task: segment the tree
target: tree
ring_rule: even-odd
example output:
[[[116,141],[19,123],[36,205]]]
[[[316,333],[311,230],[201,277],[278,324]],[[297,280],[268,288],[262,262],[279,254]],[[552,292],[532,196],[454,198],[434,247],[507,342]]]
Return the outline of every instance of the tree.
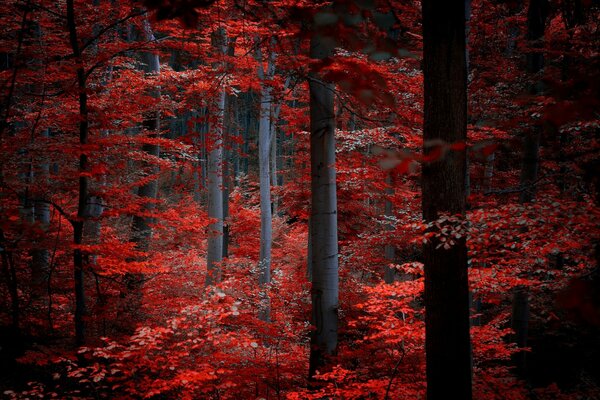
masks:
[[[465,184],[466,168],[465,144],[466,140],[467,109],[465,35],[465,4],[463,0],[454,0],[442,3],[424,0],[422,4],[423,20],[423,34],[424,118],[423,135],[425,156],[433,160],[424,163],[422,173],[422,203],[424,220],[429,223],[432,236],[424,246],[426,329],[427,397],[431,400],[448,398],[471,399],[471,372],[469,322],[469,291],[467,265],[466,233],[460,230],[464,223],[466,208]],[[458,150],[440,155],[440,142],[451,144],[456,143],[462,144]],[[448,229],[459,233],[447,238],[439,234]],[[441,231],[437,229],[436,224],[443,227]]]
[[[208,228],[207,273],[205,282],[208,287],[220,282],[221,278],[221,264],[223,257],[223,146],[223,126],[226,94],[224,88],[219,88],[218,91],[216,105],[216,117],[212,125],[212,129],[213,138],[208,156],[208,215],[213,221]],[[227,54],[227,37],[224,27],[219,27],[212,35],[213,46],[216,53],[223,55]]]
[[[337,203],[336,188],[335,147],[334,84],[323,81],[317,72],[311,72],[309,76],[310,118],[310,149],[311,183],[310,240],[311,255],[310,266],[312,286],[311,290],[313,331],[311,335],[311,344],[309,368],[309,377],[314,377],[318,369],[326,365],[327,357],[336,355],[338,336],[338,290],[339,283],[338,268]],[[330,41],[316,31],[311,37],[310,48],[310,58],[322,62],[333,55],[333,49]]]
[[[261,220],[260,227],[259,284],[261,288],[262,304],[261,319],[268,321],[270,317],[270,309],[267,287],[271,280],[271,257],[272,235],[272,223],[270,161],[271,135],[271,124],[276,123],[271,120],[272,97],[271,93],[272,89],[266,81],[274,75],[274,53],[269,54],[265,72],[259,41],[257,45],[258,76],[261,82],[259,121],[259,141],[258,145],[259,159],[260,204]]]
[[[78,247],[82,244],[85,215],[88,199],[89,178],[86,174],[88,166],[88,155],[82,151],[79,160],[79,186],[77,219],[72,222],[75,248],[73,252],[74,262],[74,281],[76,305],[75,310],[75,340],[77,345],[83,344],[85,336],[85,324],[84,320],[86,309],[85,305],[84,272],[84,262],[82,249]],[[75,12],[74,0],[67,0],[67,24],[72,51],[74,59],[77,64],[76,70],[79,105],[79,139],[80,145],[85,146],[88,142],[89,118],[88,113],[86,76],[82,56],[80,49]]]

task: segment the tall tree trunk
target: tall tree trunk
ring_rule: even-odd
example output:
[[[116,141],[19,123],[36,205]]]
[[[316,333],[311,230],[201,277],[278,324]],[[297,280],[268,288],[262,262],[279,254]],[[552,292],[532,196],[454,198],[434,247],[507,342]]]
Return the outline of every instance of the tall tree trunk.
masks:
[[[433,237],[424,245],[426,328],[426,350],[427,400],[446,399],[450,396],[457,399],[472,399],[471,349],[469,330],[469,294],[466,239],[464,235],[448,248],[439,245],[439,239]],[[450,0],[443,2],[422,0],[424,55],[423,63],[425,94],[424,121],[424,153],[429,154],[439,140],[449,143],[466,142],[467,108],[467,80],[465,38],[465,0]],[[443,215],[452,215],[463,221],[466,210],[466,151],[451,151],[446,156],[423,165],[422,180],[422,197],[423,215],[426,222],[435,221]]]
[[[272,234],[272,222],[270,166],[271,132],[271,87],[264,81],[271,78],[272,67],[270,59],[266,72],[263,66],[262,54],[259,49],[256,57],[259,63],[258,74],[261,84],[259,122],[259,142],[258,146],[259,154],[260,211],[260,245],[259,268],[259,281],[261,301],[259,316],[263,321],[269,321],[270,317],[270,301],[267,291],[267,287],[271,280],[271,256]]]
[[[76,247],[73,254],[74,262],[75,320],[75,341],[78,346],[84,343],[85,337],[85,323],[84,319],[86,311],[85,302],[84,275],[84,263],[82,250],[78,247],[82,244],[83,232],[83,226],[85,219],[85,211],[88,199],[89,179],[85,173],[88,167],[88,157],[83,151],[79,158],[79,173],[78,209],[76,221],[72,221],[74,234],[74,243]],[[76,69],[79,104],[79,141],[82,146],[88,144],[89,122],[88,115],[86,78],[82,56],[80,50],[74,8],[74,0],[67,0],[67,22],[69,37],[74,59],[77,65]]]
[[[221,282],[221,269],[220,264],[223,258],[223,146],[223,127],[226,94],[223,88],[218,94],[217,105],[217,120],[213,125],[211,132],[214,136],[211,148],[208,155],[208,217],[213,221],[208,227],[207,272],[205,283],[207,287]],[[216,50],[221,52],[221,54],[226,54],[227,48],[227,41],[226,34],[223,28],[219,28],[217,32],[213,35],[213,44]]]
[[[338,288],[339,284],[338,267],[337,197],[336,192],[335,139],[334,84],[323,82],[317,72],[310,72],[309,77],[310,115],[311,200],[310,234],[311,254],[312,291],[311,289],[313,331],[311,335],[311,348],[309,364],[309,377],[313,378],[317,370],[325,366],[328,357],[336,354],[338,338]],[[322,60],[331,56],[333,51],[326,39],[314,32],[310,44],[310,58]]]
[[[388,185],[386,188],[386,194],[384,210],[384,216],[386,217],[387,221],[385,228],[388,231],[394,230],[390,219],[394,217],[393,210],[393,205],[389,197],[393,196],[394,192],[392,184],[392,177],[390,171],[386,176],[386,182]],[[396,270],[388,265],[394,263],[395,259],[395,247],[389,243],[385,245],[384,251],[386,262],[389,264],[384,267],[384,282],[389,284],[394,282],[396,277]]]

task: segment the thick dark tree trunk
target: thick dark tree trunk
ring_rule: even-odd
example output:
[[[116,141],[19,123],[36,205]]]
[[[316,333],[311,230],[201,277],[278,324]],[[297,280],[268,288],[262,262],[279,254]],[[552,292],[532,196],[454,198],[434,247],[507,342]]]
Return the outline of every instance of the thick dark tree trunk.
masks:
[[[424,247],[426,326],[427,398],[431,400],[452,398],[469,400],[472,396],[471,381],[471,350],[469,330],[469,296],[466,241],[464,235],[460,238],[454,238],[454,244],[446,248],[434,237]],[[465,0],[451,0],[443,2],[423,0],[423,16],[425,108],[424,113],[424,152],[428,155],[440,140],[448,143],[465,142],[467,119],[467,89],[465,34]],[[443,157],[423,165],[422,188],[423,215],[426,222],[435,221],[443,215],[456,216],[460,222],[464,219],[466,206],[466,153],[462,151],[451,151]]]
[[[313,331],[311,337],[311,348],[309,364],[309,377],[313,377],[318,369],[326,365],[327,358],[337,352],[338,300],[338,287],[339,283],[338,270],[337,206],[336,187],[334,89],[333,84],[322,82],[318,74],[312,72],[309,79],[310,105],[310,145],[311,167],[311,208],[310,229],[312,288],[311,292],[312,304],[312,317]],[[324,59],[331,56],[332,52],[324,39],[315,33],[311,39],[310,56],[314,59]]]

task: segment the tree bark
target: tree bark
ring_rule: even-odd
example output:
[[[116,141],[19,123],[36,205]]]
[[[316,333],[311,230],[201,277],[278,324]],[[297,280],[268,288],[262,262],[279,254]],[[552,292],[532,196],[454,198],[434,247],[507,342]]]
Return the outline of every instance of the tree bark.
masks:
[[[223,143],[223,121],[225,109],[225,103],[226,93],[222,88],[218,95],[217,102],[217,122],[214,123],[211,130],[214,137],[208,156],[208,217],[213,221],[208,227],[207,272],[205,283],[207,287],[221,282],[221,269],[220,264],[223,258]],[[224,55],[227,51],[226,34],[223,28],[220,28],[213,36],[213,46]]]
[[[424,246],[426,327],[427,399],[431,400],[452,398],[461,399],[472,399],[471,349],[469,330],[469,294],[466,239],[464,235],[446,250],[434,236]],[[466,141],[467,110],[467,80],[465,34],[465,0],[451,0],[443,2],[422,0],[424,55],[423,63],[425,94],[424,121],[424,153],[428,155],[439,141],[453,143]],[[422,197],[423,215],[426,222],[435,221],[443,215],[456,216],[460,221],[464,219],[466,208],[466,151],[450,151],[445,157],[424,164],[422,172]]]
[[[334,84],[323,82],[317,73],[311,72],[309,76],[310,111],[310,148],[311,170],[311,207],[310,230],[312,287],[311,294],[313,331],[311,337],[311,348],[309,364],[309,377],[313,378],[317,370],[326,365],[328,357],[336,354],[338,338],[338,250],[335,143]],[[310,50],[310,58],[324,60],[333,54],[333,50],[321,35],[314,33],[311,39]]]
[[[271,256],[272,234],[272,218],[270,164],[271,134],[271,89],[265,81],[271,77],[272,67],[271,59],[265,72],[263,65],[262,54],[259,49],[256,56],[259,63],[258,74],[261,84],[259,123],[259,174],[260,196],[260,245],[259,268],[259,281],[261,301],[259,315],[262,320],[266,321],[270,321],[270,300],[266,290],[271,280]]]
[[[395,259],[395,247],[389,243],[385,245],[384,251],[386,262],[389,264],[384,267],[384,282],[389,284],[394,282],[396,277],[396,270],[388,265],[394,263]],[[389,185],[386,189],[386,194],[384,210],[384,215],[388,220],[385,229],[388,231],[394,230],[391,224],[391,218],[393,218],[393,205],[389,197],[393,196],[394,192],[392,181],[391,173],[386,174],[386,183]]]
[[[83,232],[83,226],[85,219],[85,211],[88,199],[89,178],[84,174],[88,167],[88,158],[85,152],[81,152],[79,159],[79,172],[78,209],[76,221],[72,221],[74,233],[74,243],[76,247],[73,254],[74,262],[74,274],[75,310],[74,316],[75,322],[75,341],[77,346],[83,344],[85,339],[85,323],[84,318],[86,313],[84,279],[84,264],[82,250],[78,247],[82,244]],[[87,92],[86,79],[82,55],[80,51],[74,8],[74,0],[67,0],[67,22],[69,37],[74,59],[77,65],[76,69],[79,104],[79,141],[81,146],[85,146],[88,142],[89,124],[87,100]]]

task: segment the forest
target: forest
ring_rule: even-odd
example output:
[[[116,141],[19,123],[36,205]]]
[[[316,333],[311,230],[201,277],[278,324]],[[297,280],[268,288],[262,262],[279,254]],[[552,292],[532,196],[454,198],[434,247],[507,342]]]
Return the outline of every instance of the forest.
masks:
[[[0,5],[0,399],[242,399],[271,400],[350,399],[506,400],[600,399],[600,1],[591,0],[1,0]]]

